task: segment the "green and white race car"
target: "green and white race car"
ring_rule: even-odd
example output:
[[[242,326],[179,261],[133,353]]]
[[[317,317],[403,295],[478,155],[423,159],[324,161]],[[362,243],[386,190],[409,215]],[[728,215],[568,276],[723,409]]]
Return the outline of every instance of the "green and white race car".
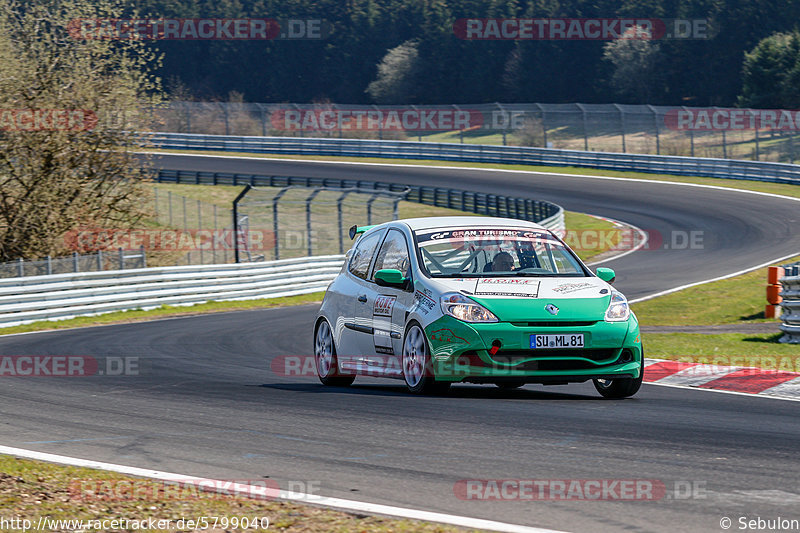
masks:
[[[327,385],[349,386],[358,374],[403,379],[411,393],[443,392],[453,382],[492,383],[504,388],[516,388],[528,383],[562,384],[592,380],[599,393],[608,398],[623,398],[637,393],[643,378],[643,350],[637,320],[624,296],[610,285],[615,275],[612,269],[600,268],[593,274],[561,239],[538,224],[512,219],[464,216],[398,220],[375,226],[350,228],[351,238],[361,235],[347,255],[341,272],[328,288],[314,325],[315,363],[320,380]]]

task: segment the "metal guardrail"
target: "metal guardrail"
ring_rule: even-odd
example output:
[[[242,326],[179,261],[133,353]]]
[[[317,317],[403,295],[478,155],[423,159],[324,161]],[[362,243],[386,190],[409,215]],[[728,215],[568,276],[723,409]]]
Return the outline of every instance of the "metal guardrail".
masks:
[[[256,187],[286,187],[290,186],[323,187],[369,191],[383,190],[407,193],[405,200],[422,204],[455,209],[467,212],[491,216],[515,218],[538,223],[549,229],[564,230],[564,211],[560,206],[544,201],[441,187],[413,186],[405,184],[348,179],[258,175],[159,169],[154,177],[158,182],[199,184],[228,185],[250,185]]]
[[[783,266],[785,274],[780,280],[782,288],[780,295],[782,299],[781,306],[783,311],[781,317],[782,323],[779,329],[785,333],[779,342],[783,343],[800,344],[800,263],[789,264]]]
[[[151,143],[158,148],[257,153],[268,153],[409,159],[418,159],[549,166],[569,166],[609,170],[696,176],[800,184],[800,165],[782,163],[706,158],[583,151],[528,147],[419,142],[409,141],[385,141],[354,139],[280,137],[247,137],[170,133],[153,133]]]
[[[40,320],[58,320],[124,310],[157,308],[163,305],[189,305],[210,301],[242,300],[296,295],[324,290],[340,271],[344,260],[343,255],[330,255],[256,263],[168,267],[65,274],[19,278],[0,279],[0,328],[24,324]]]

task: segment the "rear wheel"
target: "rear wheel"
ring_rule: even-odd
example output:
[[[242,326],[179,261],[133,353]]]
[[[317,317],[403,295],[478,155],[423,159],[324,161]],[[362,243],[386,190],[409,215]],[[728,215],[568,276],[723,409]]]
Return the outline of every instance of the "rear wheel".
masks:
[[[402,364],[403,375],[409,391],[416,394],[444,393],[449,387],[451,382],[436,382],[430,362],[430,354],[423,330],[419,324],[412,322],[407,329],[403,343]]]
[[[315,359],[317,372],[320,380],[324,385],[335,386],[348,386],[353,383],[355,376],[343,375],[339,374],[335,346],[331,329],[327,321],[323,319],[318,323],[315,335]]]
[[[599,379],[594,379],[593,382],[596,389],[603,397],[611,399],[620,399],[632,396],[640,389],[643,380],[644,368],[644,354],[642,349],[639,377],[635,378]]]

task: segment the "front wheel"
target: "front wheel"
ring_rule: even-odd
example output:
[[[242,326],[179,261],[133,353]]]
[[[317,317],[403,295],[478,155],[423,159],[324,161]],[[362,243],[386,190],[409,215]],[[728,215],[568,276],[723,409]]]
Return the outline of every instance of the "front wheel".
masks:
[[[316,369],[320,380],[324,385],[335,386],[348,386],[353,383],[355,376],[343,375],[339,374],[335,346],[331,329],[326,320],[321,320],[318,325],[315,335],[315,357]]]
[[[430,361],[430,354],[423,330],[417,323],[412,323],[407,329],[403,344],[402,361],[403,374],[408,390],[413,393],[418,394],[443,393],[449,388],[451,382],[437,382],[434,377]]]
[[[637,393],[641,386],[643,380],[644,370],[644,355],[642,350],[641,359],[640,374],[638,378],[599,379],[594,379],[593,382],[596,389],[604,398],[615,399],[620,399],[632,396]]]

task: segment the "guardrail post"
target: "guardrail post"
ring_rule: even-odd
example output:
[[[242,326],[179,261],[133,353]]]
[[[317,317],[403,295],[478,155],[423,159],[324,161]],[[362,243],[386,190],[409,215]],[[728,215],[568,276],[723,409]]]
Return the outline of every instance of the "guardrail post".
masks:
[[[239,222],[238,221],[238,202],[248,193],[252,186],[248,184],[244,188],[234,200],[233,203],[232,213],[233,221],[233,239],[235,263],[239,263],[240,261],[238,231]]]

